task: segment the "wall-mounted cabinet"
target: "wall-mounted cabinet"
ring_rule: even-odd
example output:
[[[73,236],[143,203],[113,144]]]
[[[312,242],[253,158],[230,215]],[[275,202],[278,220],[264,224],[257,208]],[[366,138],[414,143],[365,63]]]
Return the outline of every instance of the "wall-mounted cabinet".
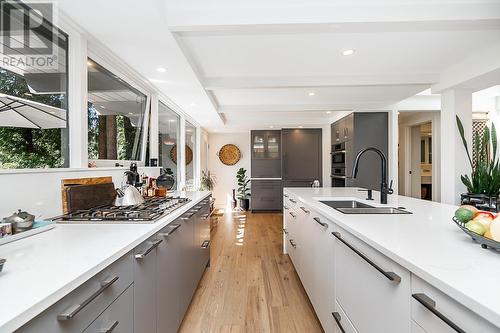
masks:
[[[277,130],[272,131],[251,131],[251,178],[281,178],[281,131]]]

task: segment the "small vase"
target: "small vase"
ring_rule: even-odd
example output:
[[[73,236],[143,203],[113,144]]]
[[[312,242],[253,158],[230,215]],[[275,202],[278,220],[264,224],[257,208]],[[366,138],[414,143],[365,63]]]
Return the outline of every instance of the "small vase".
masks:
[[[237,202],[235,194],[235,189],[233,189],[232,192],[232,196],[231,207],[233,211],[236,207],[237,206]]]

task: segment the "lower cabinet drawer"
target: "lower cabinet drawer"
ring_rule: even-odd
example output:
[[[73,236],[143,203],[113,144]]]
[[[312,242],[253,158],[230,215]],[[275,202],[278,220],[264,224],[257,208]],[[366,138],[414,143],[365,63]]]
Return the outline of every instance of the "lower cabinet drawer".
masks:
[[[120,295],[133,283],[133,262],[132,253],[128,253],[84,283],[79,287],[56,303],[22,327],[16,332],[37,333],[45,332],[56,333],[82,332],[87,327]]]
[[[411,285],[410,272],[346,231],[334,225],[335,249],[335,289],[336,299],[358,331],[362,333],[369,332],[380,333],[384,332],[410,333],[410,295]]]
[[[267,180],[252,180],[252,196],[251,200],[252,206],[252,210],[281,210],[282,206],[282,190],[281,181]]]
[[[411,302],[411,315],[413,320],[427,333],[455,332],[464,332],[487,333],[500,332],[500,329],[451,298],[442,292],[421,279],[417,275],[412,275]]]
[[[103,332],[110,333],[134,333],[133,322],[133,286],[131,286],[122,294],[83,332],[86,333],[99,333]]]
[[[335,322],[336,332],[341,333],[358,333],[357,331],[348,317],[338,302],[335,302],[335,311],[330,315],[332,315],[332,319],[331,320]]]

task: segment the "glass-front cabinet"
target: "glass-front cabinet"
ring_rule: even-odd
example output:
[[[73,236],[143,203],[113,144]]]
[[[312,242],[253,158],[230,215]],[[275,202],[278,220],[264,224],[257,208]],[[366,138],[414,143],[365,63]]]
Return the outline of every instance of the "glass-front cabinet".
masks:
[[[252,178],[281,178],[281,130],[268,130],[263,131],[251,131],[252,153],[252,169],[251,167]]]

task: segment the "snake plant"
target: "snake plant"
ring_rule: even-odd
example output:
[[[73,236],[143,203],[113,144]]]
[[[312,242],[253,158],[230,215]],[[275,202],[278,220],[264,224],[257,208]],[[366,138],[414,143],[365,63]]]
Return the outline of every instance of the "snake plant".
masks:
[[[473,161],[468,147],[468,143],[465,137],[463,124],[458,116],[456,116],[457,125],[471,168],[471,175],[462,175],[461,179],[463,183],[467,188],[469,194],[482,194],[490,196],[496,196],[500,194],[500,167],[497,152],[497,136],[494,124],[492,124],[491,129],[487,127],[482,135],[476,132],[473,137],[473,143],[476,157]],[[491,146],[491,154],[488,153]]]

